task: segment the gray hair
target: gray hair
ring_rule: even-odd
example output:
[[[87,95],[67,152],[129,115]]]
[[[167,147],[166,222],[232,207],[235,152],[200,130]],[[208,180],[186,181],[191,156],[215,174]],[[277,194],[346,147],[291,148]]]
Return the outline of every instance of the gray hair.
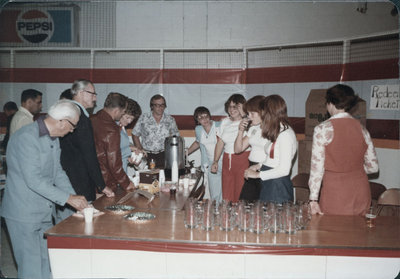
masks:
[[[92,85],[94,84],[89,80],[83,79],[77,79],[79,80],[75,80],[71,88],[71,92],[74,96],[75,95],[80,91],[84,90],[89,84]]]
[[[81,113],[80,110],[76,104],[69,100],[63,99],[64,100],[60,100],[50,107],[49,112],[48,110],[48,115],[54,119],[59,120],[65,119],[69,119],[71,120],[75,118],[79,118]]]

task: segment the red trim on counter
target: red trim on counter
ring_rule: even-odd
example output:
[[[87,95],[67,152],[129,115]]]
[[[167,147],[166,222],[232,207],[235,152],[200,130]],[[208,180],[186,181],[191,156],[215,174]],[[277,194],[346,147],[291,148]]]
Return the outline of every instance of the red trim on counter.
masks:
[[[122,69],[88,69],[66,68],[6,68],[0,69],[0,82],[11,82],[70,83],[77,78],[86,78],[92,80],[96,83],[133,83],[156,84],[160,83],[169,84],[240,84],[273,83],[314,82],[339,82],[343,73],[342,81],[399,78],[398,59],[387,59],[385,60],[351,63],[345,65],[339,64],[278,67],[241,69]]]
[[[183,253],[208,253],[231,254],[263,254],[286,255],[307,255],[330,256],[384,257],[400,257],[400,250],[366,249],[351,249],[303,247],[265,246],[248,245],[218,244],[179,243],[173,242],[134,241],[124,240],[89,238],[61,237],[51,236],[47,236],[48,249],[91,249],[130,250],[154,252]]]

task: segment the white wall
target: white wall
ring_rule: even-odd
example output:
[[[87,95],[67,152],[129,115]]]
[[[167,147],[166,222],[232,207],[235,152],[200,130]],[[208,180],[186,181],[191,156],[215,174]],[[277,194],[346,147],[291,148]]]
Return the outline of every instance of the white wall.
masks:
[[[390,15],[393,4],[388,1],[379,3],[369,2],[365,14],[355,11],[360,3],[347,1],[331,3],[318,1],[308,2],[292,2],[288,1],[268,2],[261,2],[240,1],[236,2],[202,1],[158,1],[134,2],[123,1],[117,2],[116,11],[116,47],[147,48],[157,47],[168,48],[216,48],[246,46],[290,44],[304,42],[309,42],[362,35],[398,29],[398,18]]]

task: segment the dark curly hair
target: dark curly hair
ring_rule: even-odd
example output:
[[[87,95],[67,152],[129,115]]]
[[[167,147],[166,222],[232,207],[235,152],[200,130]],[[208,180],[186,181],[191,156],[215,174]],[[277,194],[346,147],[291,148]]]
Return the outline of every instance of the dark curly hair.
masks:
[[[344,109],[346,112],[356,105],[360,98],[355,94],[353,89],[349,86],[342,84],[338,84],[328,89],[326,93],[326,103],[329,104],[329,103],[334,105],[337,109]]]
[[[199,125],[198,118],[199,115],[206,114],[211,118],[211,115],[209,109],[203,106],[200,106],[196,108],[194,112],[194,115],[193,115],[196,125]]]
[[[134,117],[134,119],[138,119],[142,113],[141,107],[140,106],[137,102],[132,99],[128,98],[127,103],[127,105],[125,113]]]
[[[232,94],[225,103],[224,105],[226,114],[229,114],[228,110],[231,102],[237,105],[238,104],[245,104],[246,100],[242,94]]]

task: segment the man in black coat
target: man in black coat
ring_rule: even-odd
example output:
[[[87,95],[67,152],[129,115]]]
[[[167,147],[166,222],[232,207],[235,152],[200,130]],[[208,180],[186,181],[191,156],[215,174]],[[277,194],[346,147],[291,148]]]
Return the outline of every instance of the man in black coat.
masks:
[[[71,89],[73,100],[79,107],[81,111],[81,115],[78,123],[73,133],[67,135],[60,140],[61,152],[61,164],[67,175],[77,195],[84,195],[88,201],[94,201],[96,198],[96,192],[102,192],[108,197],[113,197],[114,193],[110,188],[106,186],[98,163],[94,140],[92,125],[87,110],[94,107],[97,98],[93,83],[88,80],[81,79],[74,82]],[[65,218],[66,214],[60,213],[60,215]]]

